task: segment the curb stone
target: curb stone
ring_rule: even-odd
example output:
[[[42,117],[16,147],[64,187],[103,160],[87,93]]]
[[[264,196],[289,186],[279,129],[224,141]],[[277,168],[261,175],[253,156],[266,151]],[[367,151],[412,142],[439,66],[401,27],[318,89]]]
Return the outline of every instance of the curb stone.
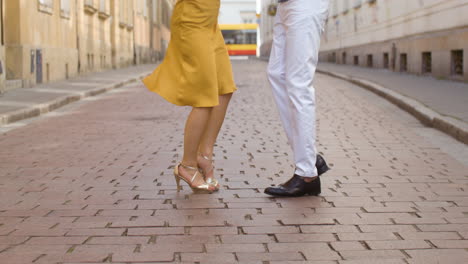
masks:
[[[30,118],[35,117],[48,113],[68,104],[81,100],[85,98],[95,96],[109,91],[115,89],[119,88],[128,84],[136,82],[142,79],[146,76],[152,72],[148,72],[137,77],[134,77],[112,85],[103,86],[92,89],[88,91],[82,92],[73,92],[72,94],[59,97],[52,100],[46,103],[38,104],[22,109],[13,111],[0,115],[0,126],[16,122],[22,120]]]
[[[317,72],[350,82],[366,89],[386,99],[412,115],[426,125],[437,129],[449,135],[463,143],[468,145],[468,124],[454,118],[442,115],[429,108],[423,104],[415,100],[405,96],[390,89],[384,87],[371,81],[329,71],[318,69]]]

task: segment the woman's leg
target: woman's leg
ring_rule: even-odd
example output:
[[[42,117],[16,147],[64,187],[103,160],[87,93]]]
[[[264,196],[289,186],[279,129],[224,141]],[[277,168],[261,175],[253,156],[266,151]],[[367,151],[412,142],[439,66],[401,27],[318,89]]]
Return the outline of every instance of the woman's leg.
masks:
[[[209,160],[203,158],[199,156],[198,159],[198,164],[205,173],[206,178],[214,178],[214,172],[212,169],[212,164],[210,160],[212,160],[213,154],[214,145],[218,136],[220,130],[224,121],[227,110],[232,94],[232,93],[219,96],[219,105],[214,107],[211,113],[207,124],[200,143],[198,150],[200,154],[208,158]]]
[[[207,127],[213,108],[209,107],[203,108],[194,107],[188,117],[186,123],[185,127],[184,140],[184,153],[182,163],[183,165],[198,168],[197,155],[199,146],[206,127]],[[179,170],[181,176],[190,181],[195,173],[196,171],[185,168],[180,165]],[[203,177],[196,177],[192,185],[197,186],[205,183]]]

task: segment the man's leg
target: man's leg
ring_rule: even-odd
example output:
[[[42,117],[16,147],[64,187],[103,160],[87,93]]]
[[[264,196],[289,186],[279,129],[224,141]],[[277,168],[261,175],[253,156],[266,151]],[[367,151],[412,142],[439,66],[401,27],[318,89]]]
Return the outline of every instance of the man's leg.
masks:
[[[292,117],[290,110],[290,102],[286,87],[285,72],[285,52],[286,34],[281,14],[281,5],[280,5],[274,21],[273,38],[272,47],[268,67],[267,69],[268,79],[272,88],[273,94],[281,120],[289,142],[291,146],[293,145],[292,141],[293,139],[291,133],[291,123],[290,121]]]
[[[318,61],[318,54],[320,42],[320,36],[323,29],[323,25],[326,14],[324,0],[311,1],[307,0],[288,1],[285,7],[286,18],[284,22],[286,27],[286,43],[285,48],[286,76],[286,85],[289,98],[291,102],[292,121],[291,132],[294,139],[292,143],[293,147],[296,170],[295,174],[304,177],[316,177],[318,174],[316,167],[316,119],[315,110],[316,106],[315,97],[315,90],[312,84]]]
[[[328,0],[295,0],[281,4],[284,29],[286,39],[284,48],[285,78],[285,85],[289,102],[289,128],[288,126],[290,141],[293,148],[296,167],[295,175],[287,182],[276,187],[269,187],[265,189],[265,193],[275,196],[292,196],[317,195],[321,193],[321,182],[317,175],[327,171],[328,167],[323,159],[316,154],[315,141],[316,134],[315,119],[315,91],[312,85],[318,59],[318,52],[320,41],[320,35],[323,30],[323,25],[327,16],[328,6]]]

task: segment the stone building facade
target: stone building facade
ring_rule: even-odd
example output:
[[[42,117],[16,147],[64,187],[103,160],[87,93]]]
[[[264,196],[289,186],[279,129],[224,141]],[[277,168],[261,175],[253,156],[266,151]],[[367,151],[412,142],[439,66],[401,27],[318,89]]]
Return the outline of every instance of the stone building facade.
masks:
[[[116,68],[126,67],[133,64],[154,62],[163,57],[164,50],[161,43],[167,43],[170,37],[168,23],[162,24],[163,17],[170,17],[174,5],[174,0],[14,0],[0,0],[2,14],[0,24],[1,35],[0,44],[0,93],[12,89],[24,87],[31,87],[38,84],[70,78],[82,74]]]
[[[135,63],[142,63],[155,62],[161,59],[167,48],[170,37],[170,21],[172,10],[176,0],[135,0],[135,28],[139,28],[140,30],[135,31]]]
[[[4,26],[6,82],[9,89],[25,86],[28,87],[35,84],[56,80],[66,76],[74,75],[77,70],[78,55],[76,38],[77,34],[76,27],[71,10],[74,2],[67,6],[62,5],[62,1],[43,0],[34,2],[24,0],[12,1],[4,0],[3,22]]]
[[[320,59],[324,61],[368,67],[384,68],[399,72],[429,75],[442,78],[468,81],[468,67],[466,63],[468,59],[468,21],[465,16],[468,12],[468,0],[420,0],[416,1],[398,0],[331,0],[329,17],[322,41]]]

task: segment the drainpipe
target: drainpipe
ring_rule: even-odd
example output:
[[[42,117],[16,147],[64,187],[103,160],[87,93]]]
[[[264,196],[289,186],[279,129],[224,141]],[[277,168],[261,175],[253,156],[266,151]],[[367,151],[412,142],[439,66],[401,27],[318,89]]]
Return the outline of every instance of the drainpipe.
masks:
[[[152,63],[154,59],[154,53],[153,48],[154,44],[153,39],[154,29],[153,31],[154,21],[153,23],[154,17],[153,18],[154,12],[155,5],[154,7],[155,1],[148,1],[149,5],[148,15],[149,21],[149,58],[150,56],[149,61],[146,62],[148,63]]]
[[[132,34],[133,40],[133,65],[137,65],[137,55],[136,38],[136,21],[137,17],[135,4],[132,2],[130,2],[134,5],[131,8],[131,10],[133,21],[132,20],[133,26]]]
[[[81,71],[81,63],[80,48],[80,44],[79,33],[80,35],[79,28],[79,18],[78,13],[79,15],[78,8],[79,10],[78,5],[79,0],[75,0],[75,14],[76,32],[76,43],[78,60],[77,71],[79,75]]]
[[[3,8],[3,0],[0,0],[0,14],[1,28],[0,45],[4,46],[4,25]]]

